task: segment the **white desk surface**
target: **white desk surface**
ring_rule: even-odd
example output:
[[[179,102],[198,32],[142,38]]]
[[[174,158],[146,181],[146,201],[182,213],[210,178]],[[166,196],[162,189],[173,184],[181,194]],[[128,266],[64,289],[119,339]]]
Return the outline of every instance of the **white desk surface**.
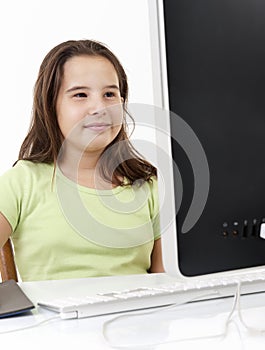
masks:
[[[236,312],[229,326],[227,333],[224,337],[210,337],[219,333],[221,321],[227,318],[231,310],[233,298],[224,298],[187,304],[164,310],[160,309],[156,313],[134,316],[127,312],[127,316],[113,322],[108,329],[109,343],[101,332],[106,321],[113,319],[118,315],[112,315],[70,320],[63,320],[59,318],[34,328],[0,335],[0,346],[6,345],[10,349],[17,349],[21,347],[27,349],[60,349],[64,350],[73,349],[106,350],[119,347],[110,344],[115,344],[126,350],[122,345],[131,344],[130,349],[152,349],[163,350],[173,349],[183,350],[190,349],[260,350],[265,348],[265,333],[252,333],[244,327]],[[164,274],[151,274],[149,275],[138,275],[53,281],[33,282],[20,283],[23,290],[34,303],[43,298],[73,295],[77,296],[92,295],[97,293],[143,286],[153,286],[174,281],[175,279]],[[32,313],[22,316],[0,319],[0,332],[32,325],[57,315],[56,313],[37,307]],[[247,308],[253,311],[251,317],[255,318],[257,312],[265,319],[265,293],[258,293],[242,297],[242,301],[246,302]],[[192,321],[207,330],[205,339],[188,340],[186,335],[193,336],[190,332],[190,327]],[[182,331],[185,340],[176,342],[176,338],[180,340],[179,327],[181,319]],[[145,346],[134,346],[139,343]],[[146,346],[149,344],[156,344],[158,345]]]

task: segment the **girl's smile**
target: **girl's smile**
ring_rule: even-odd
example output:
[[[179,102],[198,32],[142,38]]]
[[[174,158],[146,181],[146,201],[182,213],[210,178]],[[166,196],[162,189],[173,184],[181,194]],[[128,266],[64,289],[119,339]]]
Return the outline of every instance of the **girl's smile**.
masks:
[[[111,124],[109,123],[98,123],[94,122],[96,123],[90,123],[85,125],[84,128],[87,129],[88,129],[97,133],[98,132],[102,132],[111,127]]]

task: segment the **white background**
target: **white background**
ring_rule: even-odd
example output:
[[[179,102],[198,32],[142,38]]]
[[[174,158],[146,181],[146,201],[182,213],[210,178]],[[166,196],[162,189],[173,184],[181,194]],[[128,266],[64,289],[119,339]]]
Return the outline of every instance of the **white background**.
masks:
[[[151,63],[151,49],[149,23],[148,0],[42,0],[15,0],[1,2],[0,9],[0,34],[1,44],[0,73],[1,81],[0,85],[1,107],[0,148],[1,152],[0,173],[10,168],[17,157],[20,146],[28,130],[31,115],[33,88],[41,62],[48,51],[60,42],[71,39],[94,39],[105,43],[117,56],[123,65],[128,76],[130,90],[129,103],[136,103],[153,104],[152,72]]]

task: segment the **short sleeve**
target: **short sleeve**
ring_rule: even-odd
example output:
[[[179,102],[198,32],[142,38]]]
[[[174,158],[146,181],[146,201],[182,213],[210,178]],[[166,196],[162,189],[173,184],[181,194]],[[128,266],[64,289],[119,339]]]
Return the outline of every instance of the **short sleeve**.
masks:
[[[150,199],[149,206],[151,217],[153,228],[154,238],[155,240],[161,237],[160,221],[159,208],[159,204],[158,185],[157,180],[156,178],[152,178],[152,182],[149,183],[150,189]]]
[[[19,161],[15,166],[0,176],[0,211],[5,217],[11,225],[13,232],[18,225],[21,211],[21,205],[23,198],[27,192],[26,187],[26,173],[24,168]]]

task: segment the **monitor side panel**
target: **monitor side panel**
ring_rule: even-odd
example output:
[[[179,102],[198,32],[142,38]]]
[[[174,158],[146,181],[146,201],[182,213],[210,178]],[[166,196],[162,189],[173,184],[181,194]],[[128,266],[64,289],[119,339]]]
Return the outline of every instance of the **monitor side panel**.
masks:
[[[177,245],[175,199],[172,150],[171,143],[170,119],[168,93],[167,70],[167,65],[165,41],[163,1],[158,0],[148,0],[149,11],[150,35],[152,54],[152,72],[153,82],[154,108],[157,113],[154,118],[156,125],[156,146],[163,150],[166,157],[157,152],[158,184],[160,203],[160,219],[162,251],[164,267],[167,273],[173,276],[177,276],[182,277],[178,267],[178,254]],[[165,184],[167,184],[170,190],[165,190]],[[162,133],[157,131],[162,129]]]

